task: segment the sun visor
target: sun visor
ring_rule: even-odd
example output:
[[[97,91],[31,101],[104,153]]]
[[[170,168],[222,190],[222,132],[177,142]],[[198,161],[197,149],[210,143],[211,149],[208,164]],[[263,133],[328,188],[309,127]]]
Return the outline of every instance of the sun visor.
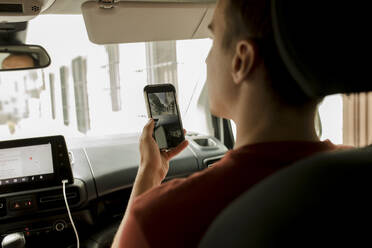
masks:
[[[175,40],[185,39],[202,38],[208,37],[208,32],[207,27],[211,20],[215,4],[213,3],[177,3],[155,2],[116,2],[111,4],[89,1],[82,4],[82,12],[90,41],[97,44],[124,43],[150,41]]]

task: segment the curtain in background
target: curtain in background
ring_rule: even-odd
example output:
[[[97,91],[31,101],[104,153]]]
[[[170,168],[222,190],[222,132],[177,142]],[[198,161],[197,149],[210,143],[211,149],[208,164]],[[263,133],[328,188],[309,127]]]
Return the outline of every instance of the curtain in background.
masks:
[[[343,95],[343,143],[346,145],[351,145],[356,147],[360,147],[372,144],[372,93],[358,93],[360,94]]]

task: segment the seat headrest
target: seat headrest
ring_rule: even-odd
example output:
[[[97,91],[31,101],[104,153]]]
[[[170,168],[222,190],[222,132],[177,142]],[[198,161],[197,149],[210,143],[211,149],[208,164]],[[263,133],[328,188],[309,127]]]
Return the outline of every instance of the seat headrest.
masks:
[[[367,24],[370,24],[367,2],[363,2],[311,0],[292,1],[284,0],[272,0],[272,16],[275,39],[281,56],[291,74],[308,96],[315,98],[337,93],[347,93],[371,91],[372,85],[369,70],[372,43],[370,43]]]

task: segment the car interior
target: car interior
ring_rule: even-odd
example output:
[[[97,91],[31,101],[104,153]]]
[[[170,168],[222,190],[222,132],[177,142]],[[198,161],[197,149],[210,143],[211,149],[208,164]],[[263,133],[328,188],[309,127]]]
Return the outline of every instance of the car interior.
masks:
[[[75,229],[78,233],[80,247],[110,247],[126,208],[140,162],[139,141],[141,131],[147,120],[143,88],[148,84],[169,83],[175,87],[189,146],[180,154],[170,161],[170,168],[165,180],[185,177],[210,167],[234,147],[235,133],[233,122],[213,116],[209,111],[205,81],[205,59],[211,44],[208,28],[216,4],[215,0],[27,0],[0,0],[0,241],[2,247],[76,247]],[[265,179],[239,197],[216,218],[200,243],[200,247],[305,247],[350,245],[369,246],[370,203],[368,198],[371,185],[370,175],[372,160],[370,142],[356,148],[315,155],[294,164]],[[321,97],[338,94],[346,95],[371,91],[372,86],[367,77],[368,46],[365,7],[348,3],[325,3],[321,1],[298,1],[272,0],[272,19],[277,47],[288,70],[308,96]],[[316,119],[319,137],[327,130],[319,113]]]

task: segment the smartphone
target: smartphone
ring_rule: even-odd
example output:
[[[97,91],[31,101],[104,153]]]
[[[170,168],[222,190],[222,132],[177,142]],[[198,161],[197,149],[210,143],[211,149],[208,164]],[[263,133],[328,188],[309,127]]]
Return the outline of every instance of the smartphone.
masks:
[[[154,135],[153,136],[161,150],[168,150],[173,148],[185,140],[178,104],[177,104],[175,88],[172,84],[155,84],[153,85],[147,85],[144,89],[144,95],[146,103],[147,110],[149,118],[151,118],[155,120]]]

